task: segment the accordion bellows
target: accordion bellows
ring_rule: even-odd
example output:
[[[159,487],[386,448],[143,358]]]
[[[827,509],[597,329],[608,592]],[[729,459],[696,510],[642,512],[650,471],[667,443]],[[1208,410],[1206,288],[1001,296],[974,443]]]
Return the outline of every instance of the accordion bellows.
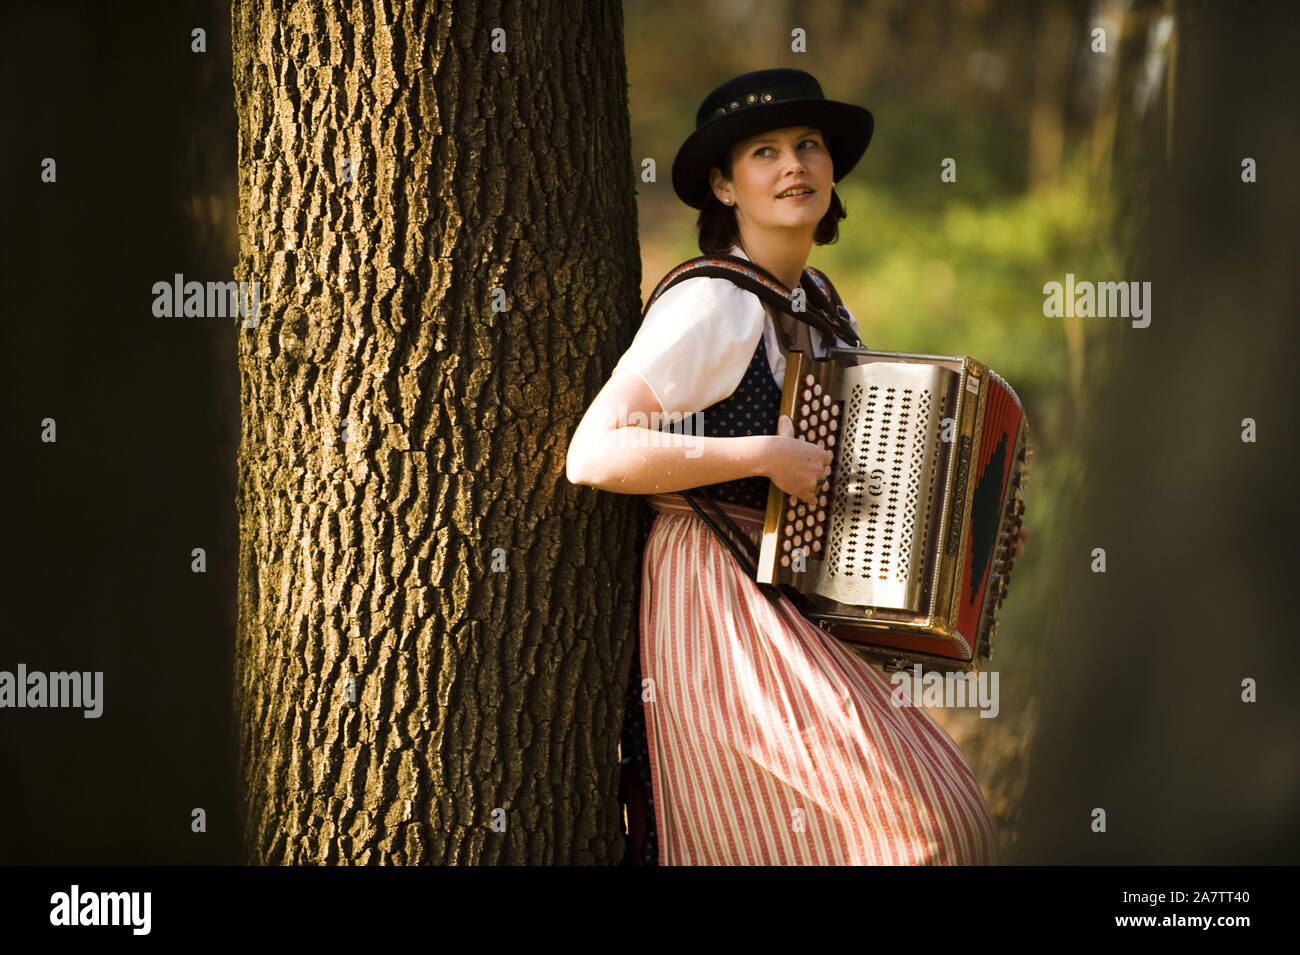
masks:
[[[831,449],[834,458],[829,482],[814,508],[793,500],[773,484],[770,489],[757,579],[801,594],[807,616],[863,655],[890,668],[919,664],[938,670],[974,670],[991,657],[998,610],[1006,594],[1023,505],[1017,494],[1026,482],[1031,453],[1027,420],[1015,391],[986,366],[965,356],[939,356],[833,348],[822,361],[798,351],[788,357],[780,411],[794,421],[797,435]]]

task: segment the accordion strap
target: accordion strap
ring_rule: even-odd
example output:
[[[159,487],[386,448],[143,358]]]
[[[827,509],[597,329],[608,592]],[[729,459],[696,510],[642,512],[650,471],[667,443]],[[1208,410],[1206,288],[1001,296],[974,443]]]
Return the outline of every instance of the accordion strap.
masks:
[[[792,299],[793,293],[764,268],[752,262],[730,254],[694,257],[677,266],[663,278],[648,299],[642,314],[643,319],[655,301],[668,289],[686,279],[702,276],[725,278],[757,295],[762,301],[833,338],[838,338],[853,346],[862,345],[850,318],[833,286],[823,273],[806,265],[800,283],[805,293],[806,309],[796,309]]]
[[[718,504],[711,493],[704,488],[694,488],[679,492],[732,555],[748,577],[756,580],[759,549]],[[776,603],[783,594],[776,585],[758,582],[758,587],[772,603]],[[716,519],[705,512],[701,502],[708,505],[715,513]]]
[[[829,303],[834,314],[842,320],[844,328],[847,333],[838,336],[853,347],[866,347],[854,330],[854,323],[833,285],[825,274],[816,269],[805,266],[805,272]]]

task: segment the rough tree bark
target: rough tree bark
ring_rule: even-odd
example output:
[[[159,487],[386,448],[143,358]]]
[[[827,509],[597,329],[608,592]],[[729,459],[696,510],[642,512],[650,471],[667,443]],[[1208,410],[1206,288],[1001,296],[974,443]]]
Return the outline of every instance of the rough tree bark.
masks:
[[[236,279],[262,282],[259,323],[239,332],[242,420],[239,465],[240,571],[235,699],[245,851],[249,863],[617,863],[623,850],[616,787],[622,690],[634,645],[632,521],[627,499],[572,488],[562,476],[567,441],[588,401],[635,330],[640,280],[620,9],[604,0],[551,0],[527,5],[393,3],[351,7],[350,22],[328,0],[250,0],[233,5],[233,43],[239,134],[240,255]]]

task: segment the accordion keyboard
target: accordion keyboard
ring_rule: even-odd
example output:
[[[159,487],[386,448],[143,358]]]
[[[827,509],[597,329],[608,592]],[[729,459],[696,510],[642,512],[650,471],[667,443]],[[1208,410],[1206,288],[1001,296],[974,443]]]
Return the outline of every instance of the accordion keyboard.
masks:
[[[796,436],[825,449],[835,452],[842,413],[841,402],[835,401],[811,373],[804,376],[792,418]],[[807,556],[821,556],[825,543],[830,487],[828,482],[823,482],[815,507],[791,501],[787,512],[780,549],[779,563],[786,569],[801,552]]]

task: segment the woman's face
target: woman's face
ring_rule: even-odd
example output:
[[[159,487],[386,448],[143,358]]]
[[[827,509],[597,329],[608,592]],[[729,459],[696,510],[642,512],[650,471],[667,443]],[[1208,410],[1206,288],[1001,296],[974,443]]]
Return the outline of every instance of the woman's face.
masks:
[[[821,131],[814,127],[789,127],[761,133],[734,146],[731,153],[733,178],[726,180],[716,166],[711,170],[711,185],[720,202],[730,200],[737,213],[738,223],[761,229],[793,228],[814,231],[829,209],[833,183],[833,164]],[[798,186],[812,188],[812,193],[801,198],[781,198],[782,194]]]

